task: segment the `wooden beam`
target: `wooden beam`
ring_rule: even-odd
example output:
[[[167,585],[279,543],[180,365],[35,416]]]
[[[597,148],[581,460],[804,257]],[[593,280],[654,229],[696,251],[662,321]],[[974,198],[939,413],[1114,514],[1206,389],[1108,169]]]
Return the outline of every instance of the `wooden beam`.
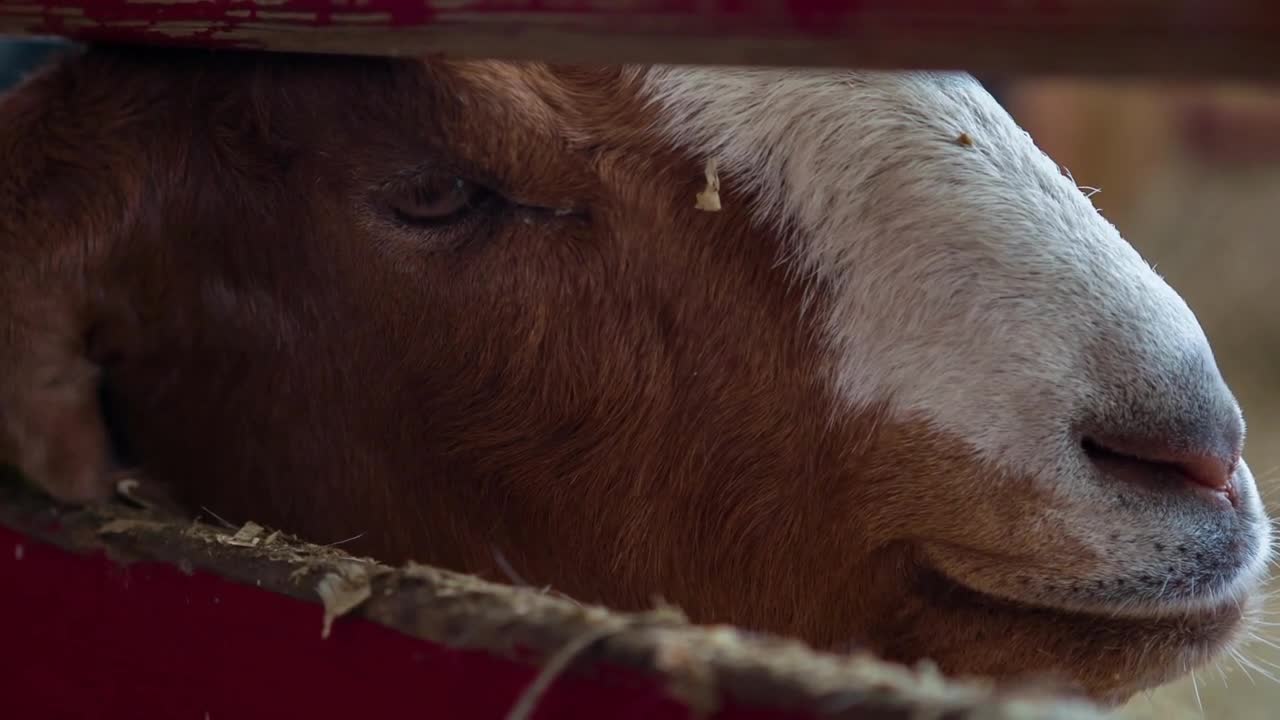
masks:
[[[1207,76],[1273,80],[1280,75],[1280,3],[1267,0],[845,0],[0,0],[0,34],[61,36],[80,41],[148,43],[215,48],[388,55],[448,54],[453,56],[600,63],[632,62],[964,69],[981,73]]]
[[[511,587],[424,566],[394,568],[253,526],[229,530],[115,504],[81,511],[58,506],[13,482],[0,482],[0,672],[5,717],[184,718],[298,718],[428,717],[501,720],[522,703],[536,706],[538,718],[777,720],[966,717],[1102,720],[1100,710],[1051,695],[1048,687],[1006,687],[942,678],[933,671],[886,664],[866,655],[835,656],[813,652],[798,642],[743,633],[729,627],[693,627],[673,608],[628,615],[582,605],[536,589]],[[542,672],[550,683],[541,694],[534,690]]]

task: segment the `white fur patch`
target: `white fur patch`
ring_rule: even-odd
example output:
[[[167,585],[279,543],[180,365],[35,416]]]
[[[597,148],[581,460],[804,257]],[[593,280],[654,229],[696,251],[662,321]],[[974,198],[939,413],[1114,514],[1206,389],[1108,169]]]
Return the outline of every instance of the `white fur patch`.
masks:
[[[1068,440],[1069,424],[1113,384],[1124,385],[1140,378],[1096,376],[1083,352],[1104,334],[1125,339],[1126,367],[1146,366],[1145,380],[1158,381],[1205,338],[1189,309],[977,82],[963,74],[822,72],[750,69],[661,68],[647,72],[646,90],[662,109],[662,134],[692,155],[717,158],[726,188],[753,197],[756,217],[788,231],[796,269],[820,282],[832,300],[822,328],[841,360],[838,393],[852,408],[888,399],[902,415],[922,416],[972,443],[977,452],[1015,470],[1045,473],[1049,449]]]

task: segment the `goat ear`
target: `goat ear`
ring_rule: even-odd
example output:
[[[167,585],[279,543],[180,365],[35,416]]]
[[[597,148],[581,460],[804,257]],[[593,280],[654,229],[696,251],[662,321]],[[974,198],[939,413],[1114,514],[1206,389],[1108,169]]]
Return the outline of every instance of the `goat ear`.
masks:
[[[90,503],[105,500],[113,494],[113,481],[110,475],[110,440],[100,411],[98,395],[98,368],[77,351],[79,344],[70,333],[58,332],[58,328],[67,329],[69,325],[16,298],[0,303],[0,465],[12,466],[31,483],[61,502]]]

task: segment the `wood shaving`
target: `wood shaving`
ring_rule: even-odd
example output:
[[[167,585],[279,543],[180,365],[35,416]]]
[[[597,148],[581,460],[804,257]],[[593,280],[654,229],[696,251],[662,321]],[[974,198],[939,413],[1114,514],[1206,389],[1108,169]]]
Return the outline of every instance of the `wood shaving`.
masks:
[[[136,479],[130,478],[126,478],[119,481],[116,485],[116,492],[123,497],[145,508],[150,509],[150,505],[143,499],[138,497],[137,492],[141,485]]]
[[[717,163],[715,158],[709,158],[706,163],[705,170],[706,188],[696,195],[695,209],[711,212],[718,212],[722,208],[719,194],[720,186],[720,181],[717,170]]]
[[[257,547],[260,541],[259,537],[266,529],[256,523],[249,521],[244,524],[235,534],[229,537],[225,536],[219,536],[219,542],[226,545],[231,545],[241,547]]]
[[[179,516],[182,515],[180,506],[174,499],[167,488],[160,485],[142,482],[136,477],[130,475],[122,477],[114,483],[115,495],[133,505],[156,514]]]
[[[361,565],[343,565],[338,571],[326,574],[317,584],[316,591],[322,601],[324,608],[322,631],[322,638],[327,639],[330,635],[333,622],[338,618],[351,612],[371,597],[372,592],[370,575]]]

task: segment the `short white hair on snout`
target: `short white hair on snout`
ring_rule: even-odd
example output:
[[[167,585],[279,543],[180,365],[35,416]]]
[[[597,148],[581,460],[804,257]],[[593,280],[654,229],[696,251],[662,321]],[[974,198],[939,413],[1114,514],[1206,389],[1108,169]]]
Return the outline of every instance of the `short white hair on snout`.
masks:
[[[1080,427],[1094,423],[1155,428],[1238,422],[1238,410],[1217,369],[1204,334],[1191,310],[977,81],[965,74],[849,72],[664,67],[645,71],[645,85],[664,137],[688,154],[716,158],[726,186],[750,198],[755,221],[777,228],[785,260],[823,295],[824,316],[814,318],[838,369],[830,384],[846,413],[883,405],[895,419],[923,422],[970,447],[978,460],[1002,471],[992,485],[1023,477],[1055,501],[1034,524],[1093,551],[1081,583],[1155,572],[1194,572],[1190,549],[1175,557],[1176,536],[1207,552],[1230,534],[1241,557],[1233,572],[1194,578],[1219,586],[1186,606],[1218,600],[1256,582],[1269,552],[1267,523],[1246,466],[1237,470],[1238,518],[1205,522],[1204,509],[1149,494],[1120,503],[1081,450]],[[975,572],[969,584],[996,594],[1016,595],[1007,578]],[[1135,606],[1169,595],[1168,586],[1131,600]],[[1081,590],[1081,606],[1100,598]]]
[[[962,74],[807,74],[762,71],[712,72],[669,69],[654,75],[653,90],[667,109],[667,133],[686,146],[714,156],[726,174],[749,186],[760,202],[752,211],[790,233],[795,262],[829,290],[833,303],[824,328],[841,358],[840,395],[851,407],[888,400],[902,412],[919,413],[961,434],[982,452],[1034,472],[1046,472],[1043,442],[1057,442],[1076,408],[1100,390],[1084,383],[1084,351],[1102,330],[1135,339],[1149,364],[1174,363],[1188,346],[1204,342],[1192,313],[977,82]],[[1029,407],[1016,400],[1027,388],[1035,388]]]

